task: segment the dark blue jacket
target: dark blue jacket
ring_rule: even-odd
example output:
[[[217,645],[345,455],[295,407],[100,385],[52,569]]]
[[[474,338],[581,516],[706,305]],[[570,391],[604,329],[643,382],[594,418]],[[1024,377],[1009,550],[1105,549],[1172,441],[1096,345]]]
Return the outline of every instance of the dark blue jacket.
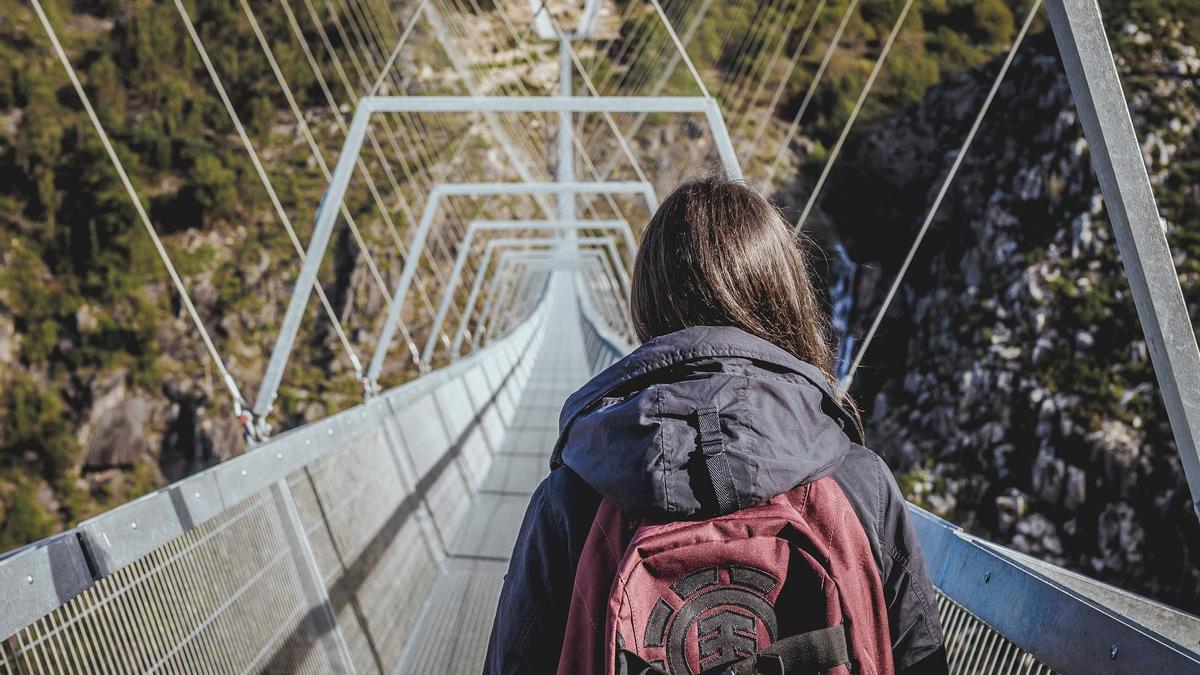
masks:
[[[698,409],[716,407],[720,411],[724,444],[741,505],[758,504],[799,485],[830,475],[840,484],[864,526],[884,585],[896,667],[901,672],[944,672],[946,668],[934,592],[902,497],[892,475],[880,457],[858,443],[851,421],[836,403],[820,371],[777,346],[732,327],[695,327],[653,339],[597,376],[567,400],[560,417],[560,436],[553,453],[550,474],[532,495],[505,580],[488,649],[485,673],[554,673],[561,651],[576,566],[602,495],[627,514],[681,517],[706,514],[711,508],[707,483],[694,490],[688,465],[695,448],[694,416]]]

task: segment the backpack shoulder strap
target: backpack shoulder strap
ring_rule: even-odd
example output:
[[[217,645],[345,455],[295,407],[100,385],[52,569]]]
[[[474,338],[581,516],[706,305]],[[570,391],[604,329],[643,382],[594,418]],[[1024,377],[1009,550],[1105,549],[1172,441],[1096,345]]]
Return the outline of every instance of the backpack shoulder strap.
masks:
[[[617,507],[609,500],[602,498],[576,567],[561,655],[557,672],[561,675],[570,675],[576,673],[603,673],[607,638],[607,614],[610,590],[625,552],[626,536],[626,520]]]
[[[786,495],[816,539],[823,542],[828,572],[837,584],[845,615],[850,619],[844,626],[853,661],[860,672],[893,672],[889,622],[881,575],[875,561],[868,536],[848,498],[834,478],[827,476],[805,486],[804,492],[794,491]]]

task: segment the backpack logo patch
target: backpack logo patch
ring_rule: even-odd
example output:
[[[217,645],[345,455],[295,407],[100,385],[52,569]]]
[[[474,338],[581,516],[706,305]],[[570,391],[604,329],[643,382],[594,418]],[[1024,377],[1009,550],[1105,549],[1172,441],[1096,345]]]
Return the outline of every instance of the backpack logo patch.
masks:
[[[780,582],[776,577],[760,569],[742,565],[702,568],[685,576],[671,585],[670,592],[658,600],[647,621],[643,642],[645,647],[664,647],[666,671],[674,675],[692,675],[749,657],[776,640],[777,622],[773,605],[767,597]]]

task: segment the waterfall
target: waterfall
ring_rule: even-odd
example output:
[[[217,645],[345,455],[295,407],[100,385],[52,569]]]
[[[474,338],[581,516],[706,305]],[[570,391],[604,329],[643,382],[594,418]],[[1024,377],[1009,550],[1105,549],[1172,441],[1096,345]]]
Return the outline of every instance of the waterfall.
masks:
[[[835,368],[835,375],[840,381],[847,374],[852,360],[855,337],[849,334],[849,325],[854,303],[854,283],[858,265],[849,256],[840,242],[834,245],[834,250],[837,256],[829,289],[829,294],[832,305],[831,320],[832,327],[839,340]]]

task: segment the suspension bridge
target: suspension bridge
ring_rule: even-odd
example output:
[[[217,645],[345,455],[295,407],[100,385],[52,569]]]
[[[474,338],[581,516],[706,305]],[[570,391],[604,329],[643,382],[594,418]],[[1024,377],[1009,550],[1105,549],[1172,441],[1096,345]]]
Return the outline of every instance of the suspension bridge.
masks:
[[[261,375],[236,371],[197,305],[108,130],[51,14],[33,0],[32,10],[155,249],[246,439],[246,449],[230,459],[0,558],[0,671],[12,673],[105,672],[320,672],[451,673],[479,671],[511,547],[531,492],[547,472],[560,404],[570,392],[634,348],[628,313],[629,277],[639,232],[670,183],[702,163],[771,188],[790,170],[789,150],[856,10],[853,0],[821,27],[825,0],[779,25],[756,25],[734,50],[758,50],[712,92],[687,49],[713,2],[495,2],[499,34],[484,31],[475,1],[423,0],[382,6],[354,0],[238,4],[299,139],[291,150],[318,171],[325,189],[305,242],[274,166],[243,122],[238,103],[187,2],[173,0],[180,23],[278,220],[295,252],[298,269]],[[1162,604],[983,540],[913,505],[913,515],[938,593],[951,671],[960,673],[1200,672],[1200,620]],[[1096,0],[1039,0],[1029,8],[941,181],[883,306],[842,372],[848,388],[1034,20],[1048,16],[1089,146],[1192,495],[1200,495],[1200,356]],[[361,403],[294,428],[276,431],[275,408],[299,342],[317,320],[328,320],[328,340],[362,393]],[[358,247],[379,309],[367,329],[347,327],[321,276],[340,227]],[[803,230],[915,2],[901,4],[794,226]],[[268,29],[292,36],[327,106],[318,116],[302,108]],[[790,123],[776,124],[751,103],[775,112],[814,33],[826,38]],[[647,124],[676,131],[691,155],[665,144],[647,151],[634,138]],[[597,68],[589,56],[617,34],[624,38],[610,61],[643,67]],[[419,49],[439,45],[439,70],[422,66]],[[515,77],[491,67],[499,60],[522,68]],[[692,94],[663,93],[681,79]]]

